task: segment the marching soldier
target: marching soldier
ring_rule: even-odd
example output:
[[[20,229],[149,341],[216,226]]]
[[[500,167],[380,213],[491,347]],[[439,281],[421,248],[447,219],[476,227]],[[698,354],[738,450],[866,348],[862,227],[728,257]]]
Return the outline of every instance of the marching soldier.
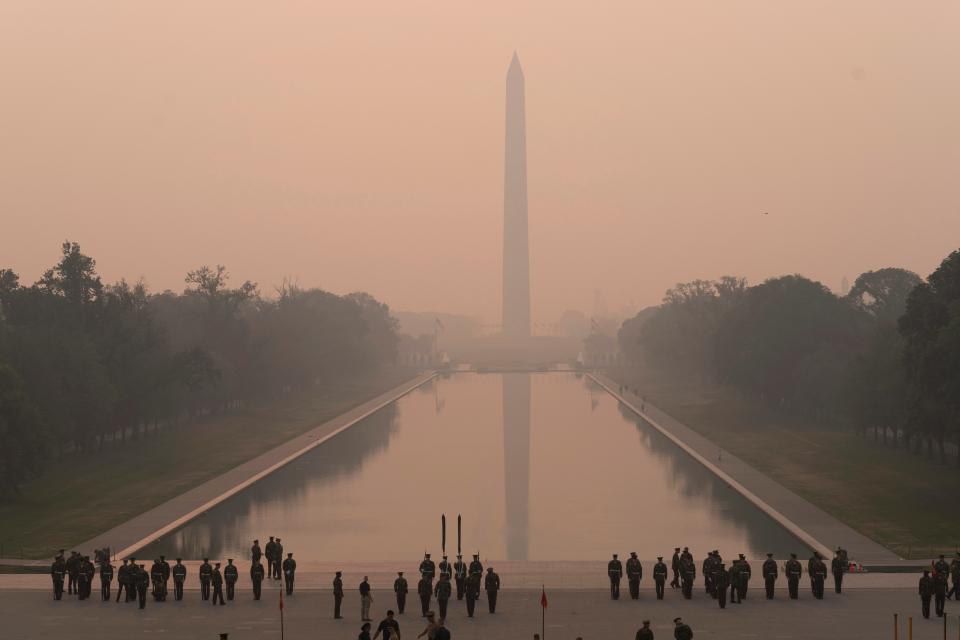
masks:
[[[448,573],[441,571],[440,578],[435,587],[434,594],[438,602],[439,617],[441,620],[446,618],[447,604],[452,592],[451,585]]]
[[[467,565],[463,562],[462,555],[458,554],[457,556],[457,560],[453,565],[457,600],[462,600],[464,595],[464,590],[466,579],[467,569]]]
[[[788,584],[789,598],[794,600],[798,599],[799,589],[799,584],[802,574],[802,565],[798,562],[796,553],[791,553],[790,558],[785,565],[785,574],[788,580]]]
[[[344,597],[344,591],[341,571],[336,571],[333,583],[334,609],[334,619],[342,619],[341,610],[342,601]]]
[[[635,600],[639,599],[640,585],[640,581],[642,578],[642,566],[637,556],[637,552],[631,552],[631,556],[626,563],[626,572],[628,579],[628,585],[631,598]]]
[[[427,578],[431,585],[431,591],[432,589],[432,582],[434,578],[436,570],[435,563],[430,559],[431,557],[429,553],[425,553],[423,561],[420,563],[419,570],[422,578]]]
[[[251,548],[251,561],[254,563],[259,563],[263,553],[259,543],[259,539],[253,541],[253,544]]]
[[[279,537],[277,537],[275,542],[274,551],[274,578],[280,581],[282,572],[281,572],[283,557],[283,546]]]
[[[404,612],[407,594],[408,592],[408,582],[403,576],[403,571],[399,571],[397,577],[394,582],[393,588],[395,593],[398,611],[398,615],[402,615]]]
[[[661,600],[664,598],[665,584],[668,574],[668,569],[661,556],[656,557],[658,561],[655,565],[653,571],[653,577],[655,584],[656,599]]]
[[[103,601],[109,601],[111,598],[111,585],[114,575],[114,568],[107,558],[102,561],[100,565],[101,597]]]
[[[680,575],[681,569],[680,548],[676,546],[672,559],[672,566],[673,578],[670,584],[671,587],[675,589],[680,587]]]
[[[431,579],[428,573],[422,573],[422,576],[418,584],[418,594],[420,598],[422,614],[422,617],[426,617],[427,613],[430,609],[430,603],[433,589],[432,588]]]
[[[218,599],[220,605],[225,605],[223,594],[223,577],[220,570],[220,563],[215,563],[211,573],[211,577],[210,581],[213,587],[213,593],[211,601],[214,606],[218,604]]]
[[[286,592],[287,596],[293,594],[296,567],[296,562],[293,558],[293,553],[288,553],[286,558],[282,564],[282,568],[285,582]]]
[[[724,609],[727,602],[727,590],[730,585],[732,576],[734,569],[732,566],[728,572],[725,568],[722,562],[717,565],[717,571],[715,575],[714,588],[720,609]]]
[[[447,555],[443,555],[441,561],[438,566],[441,576],[446,573],[448,577],[452,576],[452,565],[449,563]],[[441,618],[445,617],[442,614],[440,617]]]
[[[481,586],[481,573],[475,573],[471,571],[467,579],[466,594],[465,593],[468,617],[472,618],[474,614],[476,600],[478,600]]]
[[[929,574],[929,570],[923,570],[923,575],[920,579],[919,584],[919,594],[921,599],[922,611],[923,617],[929,619],[930,615],[930,603],[934,590],[933,581]]]
[[[136,566],[136,570],[134,577],[136,588],[137,599],[141,610],[145,608],[147,590],[150,583],[150,574],[145,570],[145,565],[141,564]]]
[[[58,601],[62,599],[64,581],[66,574],[66,564],[62,555],[58,555],[55,559],[51,566],[51,576],[53,584],[53,590],[54,600]]]
[[[692,590],[696,575],[696,570],[692,558],[685,555],[681,555],[681,583],[683,595],[685,599],[692,599]]]
[[[187,572],[186,566],[182,564],[182,559],[177,557],[176,562],[172,568],[172,575],[174,584],[175,598],[176,601],[182,601],[183,595],[183,590]]]
[[[615,600],[619,600],[619,587],[621,576],[623,572],[623,568],[622,564],[618,559],[618,554],[613,554],[612,560],[608,562],[608,575],[610,582],[610,591],[611,599]]]
[[[846,569],[838,553],[835,555],[831,562],[831,571],[834,579],[835,589],[835,593],[839,594],[842,593],[842,586],[843,576]]]
[[[260,600],[262,591],[262,583],[265,577],[265,569],[259,558],[252,563],[250,571],[251,580],[254,600]]]
[[[473,559],[469,566],[468,573],[471,575],[476,574],[482,577],[483,571],[483,566],[479,558],[480,558],[479,554],[474,554]]]
[[[154,562],[151,568],[150,573],[152,588],[152,596],[155,601],[162,601],[162,579],[163,573],[159,558],[154,560]]]
[[[209,600],[210,596],[210,585],[212,577],[213,568],[210,564],[208,558],[204,558],[199,570],[198,576],[201,584],[201,596],[203,601]]]
[[[485,579],[485,589],[487,594],[489,613],[495,613],[498,592],[500,588],[500,578],[494,571],[492,567],[488,567]]]
[[[767,553],[767,559],[762,566],[762,573],[764,580],[767,599],[774,599],[775,585],[778,575],[778,568],[772,553]]]
[[[227,600],[231,601],[234,600],[235,586],[238,579],[238,569],[233,563],[233,559],[228,559],[228,565],[224,568],[223,575],[226,586],[226,594]]]

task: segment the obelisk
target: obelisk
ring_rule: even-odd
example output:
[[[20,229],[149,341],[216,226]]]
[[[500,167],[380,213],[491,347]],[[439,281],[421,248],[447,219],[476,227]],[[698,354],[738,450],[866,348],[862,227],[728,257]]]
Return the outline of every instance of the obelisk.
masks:
[[[525,81],[518,57],[514,52],[507,75],[506,84],[506,116],[505,139],[503,255],[502,325],[504,336],[515,339],[522,339],[530,337],[530,314],[527,183],[525,128]]]

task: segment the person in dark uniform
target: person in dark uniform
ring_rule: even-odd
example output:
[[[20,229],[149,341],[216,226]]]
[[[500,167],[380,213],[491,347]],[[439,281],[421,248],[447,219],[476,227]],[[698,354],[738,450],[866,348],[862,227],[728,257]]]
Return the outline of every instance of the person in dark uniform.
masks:
[[[749,581],[752,576],[752,569],[744,554],[739,554],[739,573],[737,586],[738,590],[738,602],[742,602],[747,597]]]
[[[452,576],[452,565],[449,563],[447,555],[443,555],[441,561],[438,566],[438,569],[441,575],[445,573],[450,577]],[[442,614],[440,617],[443,618]]]
[[[111,598],[111,585],[114,575],[114,568],[107,558],[101,562],[100,567],[101,595],[103,601],[109,601]]]
[[[58,601],[62,599],[64,582],[66,575],[66,563],[62,555],[58,555],[52,564],[50,573],[53,585],[53,592],[54,600]]]
[[[952,595],[956,600],[960,601],[960,551],[958,551],[955,558],[951,561],[950,568],[952,587],[950,591],[947,595],[947,599],[951,599]]]
[[[275,555],[275,551],[276,543],[273,536],[270,536],[269,539],[264,548],[264,554],[266,561],[267,578],[274,579],[274,566],[273,562]]]
[[[692,599],[692,592],[693,586],[696,576],[696,572],[695,565],[691,557],[681,554],[681,580],[682,592],[685,599]]]
[[[642,578],[642,566],[637,556],[637,552],[631,552],[631,556],[626,563],[626,573],[628,580],[628,585],[631,598],[635,600],[639,599],[640,587],[640,582]]]
[[[198,576],[200,581],[201,589],[201,596],[203,601],[209,600],[210,596],[210,585],[212,577],[213,568],[210,564],[208,558],[204,558],[203,562],[199,568]]]
[[[238,579],[238,570],[232,559],[228,559],[228,563],[223,572],[223,575],[226,587],[226,594],[227,600],[231,601],[234,600],[235,586]]]
[[[159,558],[156,558],[151,568],[150,573],[152,588],[152,596],[155,601],[160,601],[162,598],[162,569]]]
[[[610,591],[611,599],[615,600],[619,599],[619,587],[620,581],[623,571],[622,563],[618,559],[618,555],[613,553],[612,560],[608,562],[608,575],[610,582]]]
[[[274,553],[275,551],[274,562],[274,576],[277,580],[281,579],[282,571],[282,562],[284,559],[283,554],[284,550],[280,539],[278,536],[275,542]]]
[[[392,610],[388,610],[385,619],[381,621],[373,638],[375,640],[382,634],[384,640],[399,640],[400,636],[400,628],[398,623],[394,617],[394,613]]]
[[[186,567],[182,563],[182,559],[178,557],[171,571],[174,583],[175,599],[177,601],[182,601],[184,585],[187,573]]]
[[[442,619],[446,617],[447,607],[448,601],[452,594],[451,582],[448,573],[441,571],[440,578],[435,587],[434,594],[438,603],[439,617]]]
[[[842,586],[843,576],[846,568],[839,555],[835,555],[831,562],[831,571],[834,579],[835,593],[839,594],[842,593]]]
[[[653,569],[653,577],[655,585],[656,599],[661,600],[664,598],[665,584],[668,574],[668,569],[661,555],[656,558],[658,560]]]
[[[83,599],[89,599],[92,592],[92,584],[97,571],[89,556],[84,556],[81,566],[80,578],[82,587]]]
[[[395,580],[393,586],[397,603],[398,615],[402,615],[404,613],[407,594],[409,589],[407,580],[403,577],[403,571],[399,571],[398,576]]]
[[[262,591],[262,583],[265,577],[265,568],[259,559],[252,563],[250,571],[251,580],[254,600],[260,600]]]
[[[929,619],[930,615],[930,602],[934,592],[933,581],[928,570],[923,570],[923,574],[919,581],[919,593],[921,601],[922,611],[923,617]]]
[[[282,564],[282,568],[285,582],[286,592],[287,596],[293,594],[296,566],[296,562],[293,558],[293,553],[288,553],[286,558]]]
[[[254,540],[251,549],[251,561],[254,563],[259,563],[263,554],[262,550],[259,544],[259,540]]]
[[[692,640],[693,636],[692,629],[686,624],[682,622],[680,617],[674,619],[675,626],[674,635],[675,640]]]
[[[778,568],[772,553],[767,553],[767,560],[765,560],[762,566],[762,574],[764,581],[767,599],[773,599],[774,597],[776,580],[778,576]]]
[[[826,575],[826,566],[822,561],[819,553],[815,552],[808,562],[808,573],[811,583],[811,591],[816,599],[823,599],[824,591],[824,586]]]
[[[497,595],[500,588],[500,578],[494,571],[492,567],[488,567],[484,583],[485,590],[487,594],[489,613],[495,613],[497,601]]]
[[[118,591],[117,593],[116,602],[120,601],[121,596],[128,587],[128,559],[125,558],[121,566],[117,570]]]
[[[790,553],[790,559],[786,563],[784,568],[788,583],[789,598],[794,600],[798,599],[799,589],[799,584],[802,574],[802,566],[798,560],[796,553]]]
[[[654,634],[650,626],[650,620],[645,620],[641,622],[643,626],[636,632],[635,640],[654,640]]]
[[[672,568],[673,576],[670,586],[675,589],[680,587],[680,575],[681,569],[680,552],[680,548],[676,547],[673,555],[671,564]]]
[[[705,592],[715,599],[717,596],[715,586],[715,581],[716,575],[719,570],[719,562],[716,562],[714,551],[710,551],[704,560],[701,568],[704,582]]]
[[[940,555],[940,561],[934,565],[933,584],[933,591],[935,607],[935,612],[938,618],[944,616],[945,598],[947,590],[947,576],[948,568],[944,560],[944,556]]]
[[[65,560],[68,579],[68,595],[74,595],[77,591],[79,571],[79,554],[75,551],[71,551],[70,557]]]
[[[465,562],[463,562],[462,555],[458,554],[456,562],[454,562],[453,566],[457,600],[462,600],[464,595],[464,590],[467,572],[467,566]]]
[[[741,569],[739,559],[735,559],[727,572],[727,586],[730,592],[730,597],[729,599],[731,603],[740,603],[738,585],[739,585]],[[723,572],[722,565],[721,563],[719,573]]]
[[[471,572],[467,578],[466,593],[465,595],[468,617],[472,618],[474,614],[475,604],[479,597],[481,586],[481,574]]]
[[[128,582],[127,598],[126,602],[136,602],[138,598],[138,591],[139,573],[141,566],[137,564],[135,557],[130,557],[130,570]],[[147,573],[148,579],[148,587],[149,585],[149,573]]]
[[[134,576],[137,598],[139,605],[139,609],[144,609],[145,607],[147,590],[150,584],[150,574],[145,570],[145,565],[142,564],[133,566],[137,567]]]
[[[483,566],[479,558],[479,554],[474,554],[473,559],[469,565],[468,574],[476,574],[482,577],[483,573]]]
[[[731,582],[731,575],[733,571],[733,567],[728,571],[722,562],[716,565],[716,572],[714,576],[714,588],[719,606],[722,610],[726,607],[727,599],[727,591]]]
[[[223,594],[223,577],[220,570],[220,563],[215,563],[211,573],[211,583],[213,588],[213,592],[211,600],[214,606],[218,604],[218,599],[220,605],[225,605]]]
[[[421,578],[426,577],[430,583],[432,588],[432,582],[435,576],[436,570],[435,563],[432,561],[429,553],[425,553],[423,561],[420,563],[419,568]]]
[[[161,600],[165,602],[168,592],[168,584],[171,574],[171,568],[164,555],[160,555],[160,562],[162,575],[161,594]]]
[[[430,579],[426,573],[423,573],[421,579],[419,580],[417,589],[421,604],[422,616],[426,617],[427,613],[430,609],[430,603],[433,589]]]

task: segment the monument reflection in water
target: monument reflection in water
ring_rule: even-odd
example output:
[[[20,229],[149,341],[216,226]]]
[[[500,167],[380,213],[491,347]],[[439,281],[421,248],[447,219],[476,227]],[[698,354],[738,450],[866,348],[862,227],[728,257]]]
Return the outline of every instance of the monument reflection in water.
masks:
[[[298,560],[363,561],[411,561],[427,550],[440,554],[440,513],[448,514],[448,554],[456,554],[456,514],[463,514],[464,555],[480,551],[484,558],[516,560],[603,560],[611,553],[637,551],[642,559],[671,555],[674,546],[690,546],[698,557],[715,548],[728,557],[739,552],[756,558],[771,550],[779,557],[806,550],[801,543],[589,380],[571,373],[459,374],[433,380],[137,554],[142,557],[227,558],[246,559],[252,539],[278,535]]]

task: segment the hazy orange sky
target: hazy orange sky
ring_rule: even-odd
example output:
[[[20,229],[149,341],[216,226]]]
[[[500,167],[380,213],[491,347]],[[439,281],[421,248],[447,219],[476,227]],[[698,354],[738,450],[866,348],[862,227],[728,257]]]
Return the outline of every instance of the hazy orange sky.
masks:
[[[252,279],[268,292],[286,276],[339,293],[364,289],[398,309],[461,312],[499,319],[505,72],[515,48],[525,69],[526,92],[533,322],[552,322],[566,307],[590,311],[598,287],[611,307],[656,303],[666,288],[682,280],[736,273],[752,281],[795,271],[837,287],[842,276],[885,266],[903,266],[927,275],[960,241],[960,7],[956,0],[906,2],[881,0],[671,0],[422,2],[181,0],[2,0],[0,9],[0,262],[31,282],[56,259],[62,239],[78,240],[108,281],[143,277],[152,289],[183,289],[183,273],[202,264],[225,263],[236,281]]]

